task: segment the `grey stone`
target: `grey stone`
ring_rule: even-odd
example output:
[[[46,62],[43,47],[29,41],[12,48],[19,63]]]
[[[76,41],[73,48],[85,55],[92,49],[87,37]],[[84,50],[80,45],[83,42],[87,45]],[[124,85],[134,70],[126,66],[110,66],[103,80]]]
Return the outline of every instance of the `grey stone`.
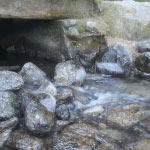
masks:
[[[86,26],[86,30],[90,32],[95,32],[95,33],[99,32],[98,28],[98,24],[97,26],[96,22],[91,21],[87,21]]]
[[[84,80],[86,76],[86,74],[85,70],[81,65],[77,64],[74,61],[70,60],[72,61],[68,61],[61,63],[57,64],[55,70],[55,76],[54,78],[57,85],[62,86],[69,86],[73,84],[74,83],[82,83]]]
[[[117,150],[122,150],[121,148],[110,140],[106,138],[102,137],[98,129],[95,127],[94,126],[82,123],[75,123],[71,124],[66,127],[59,133],[57,135],[54,139],[54,150],[72,150],[70,149],[77,150],[93,150],[91,149],[104,150],[108,149],[112,150],[114,149]]]
[[[125,45],[121,43],[117,43],[113,46],[109,47],[108,52],[106,52],[102,58],[102,62],[107,63],[115,63],[119,64],[122,68],[126,76],[129,76],[131,74],[132,66],[132,57],[130,53],[129,53],[127,48],[126,45]]]
[[[78,20],[71,19],[73,20],[67,20],[64,22],[64,26],[65,28],[69,28],[76,25],[77,21]]]
[[[56,96],[57,105],[60,105],[66,103],[70,100],[73,99],[73,92],[71,88],[63,87],[59,87],[58,90],[58,92]]]
[[[60,105],[60,106],[56,108],[56,114],[58,118],[64,120],[68,120],[70,116],[69,107],[68,109],[67,105],[63,104],[64,105]]]
[[[68,35],[69,33],[69,36],[79,36],[79,34],[78,30],[74,27],[70,27],[68,33],[69,31]]]
[[[138,113],[135,113],[130,110],[116,109],[112,109],[114,110],[109,110],[106,114],[107,122],[108,120],[109,124],[116,126],[119,126],[125,128],[129,128],[136,124],[140,121],[140,118],[138,117]]]
[[[15,117],[10,119],[9,120],[0,122],[0,132],[2,132],[2,131],[7,129],[10,128],[14,128],[18,123],[18,118]]]
[[[54,115],[56,103],[54,97],[50,96],[52,95],[42,94],[35,95],[27,93],[26,92],[26,96],[24,96],[24,100],[22,104],[24,110],[25,120],[25,124],[28,129],[29,130],[33,133],[42,135],[50,133],[54,124]]]
[[[135,65],[137,68],[139,70],[143,72],[150,73],[150,52],[147,52],[143,53],[136,58],[135,61]]]
[[[95,106],[90,108],[89,108],[83,111],[84,116],[85,115],[89,115],[96,116],[100,114],[104,111],[104,108],[101,106]]]
[[[139,53],[150,52],[150,40],[144,40],[146,41],[142,41],[137,44],[136,49]]]
[[[18,103],[16,99],[16,95],[14,93],[10,92],[0,92],[0,120],[4,120],[8,119],[17,115],[18,111]]]
[[[13,118],[11,119],[6,121],[0,122],[0,150],[2,148],[4,144],[10,136],[11,133],[13,128],[16,127],[17,123],[18,125],[18,119],[17,118]]]
[[[98,72],[102,73],[103,74],[107,74],[115,76],[124,75],[124,72],[120,65],[116,63],[98,63],[97,61],[96,65]]]
[[[22,77],[18,74],[14,72],[8,71],[0,71],[0,91],[13,90],[18,90],[22,87],[24,83]]]
[[[2,147],[4,144],[8,139],[9,138],[12,131],[12,129],[7,129],[1,133],[0,134],[0,148],[4,148]]]
[[[24,65],[19,73],[22,77],[24,81],[25,82],[37,85],[40,85],[44,82],[46,78],[46,74],[40,69],[35,65],[33,63],[29,62],[30,63],[27,63]]]
[[[42,139],[34,136],[29,135],[29,134],[24,131],[18,130],[14,131],[11,135],[11,136],[7,142],[7,145],[11,148],[19,150],[46,150],[46,148]]]
[[[53,83],[50,81],[46,79],[47,80],[43,81],[43,83],[38,89],[33,92],[36,93],[43,93],[54,96],[54,98],[57,94],[57,90]]]

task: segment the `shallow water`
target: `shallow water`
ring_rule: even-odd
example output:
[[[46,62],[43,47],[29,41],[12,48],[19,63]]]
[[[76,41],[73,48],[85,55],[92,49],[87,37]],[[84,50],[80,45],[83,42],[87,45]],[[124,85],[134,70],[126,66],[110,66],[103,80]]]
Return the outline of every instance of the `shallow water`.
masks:
[[[102,144],[96,148],[92,149],[108,149],[115,150],[119,149],[119,150],[123,149],[132,150],[146,150],[150,149],[150,89],[150,82],[145,80],[141,80],[137,78],[131,78],[127,79],[121,78],[113,78],[109,76],[97,74],[89,75],[88,74],[87,78],[82,87],[76,86],[71,87],[75,93],[75,98],[73,102],[75,109],[74,111],[77,111],[78,118],[75,122],[79,120],[84,123],[91,124],[99,128],[97,132],[96,130],[94,134],[101,133],[100,138],[109,143]],[[69,135],[76,140],[76,135],[72,134],[74,135]],[[117,139],[118,133],[123,139]],[[79,129],[83,131],[83,128]],[[64,131],[66,135],[67,131]],[[91,130],[90,128],[87,130]],[[80,140],[83,138],[82,136]]]
[[[53,149],[56,150],[122,150],[150,150],[150,81],[144,80],[137,78],[114,78],[109,75],[95,74],[88,74],[86,79],[82,86],[75,86],[67,87],[73,90],[73,99],[65,104],[69,110],[70,116],[66,121],[70,122],[57,133],[55,134],[57,135],[54,139],[53,143],[54,143]],[[32,59],[32,62],[39,66],[42,70],[46,72],[49,78],[52,79],[54,72],[55,65],[46,60]],[[20,59],[10,59],[2,65],[8,66],[10,65],[17,65],[21,66],[26,62],[31,60],[29,59],[20,57]],[[62,119],[57,118],[57,121],[62,121]],[[89,142],[85,142],[88,138]],[[58,89],[61,87],[57,87]]]

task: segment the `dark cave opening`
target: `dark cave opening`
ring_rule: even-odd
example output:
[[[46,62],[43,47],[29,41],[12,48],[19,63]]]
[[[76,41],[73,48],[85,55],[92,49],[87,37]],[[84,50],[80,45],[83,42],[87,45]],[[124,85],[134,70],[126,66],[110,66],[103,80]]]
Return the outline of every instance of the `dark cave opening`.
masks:
[[[21,54],[16,51],[16,45],[21,43],[23,37],[21,36],[20,35],[27,30],[33,29],[36,23],[37,24],[42,22],[46,22],[47,21],[39,20],[35,20],[17,19],[0,19],[0,61],[0,71],[6,70],[18,72],[25,63],[30,62],[34,63],[44,71],[46,72],[49,77],[52,77],[54,72],[54,70],[56,63],[51,61],[50,59],[43,58],[39,58],[35,56],[29,56],[28,54],[24,53]],[[15,36],[18,35],[20,36]]]

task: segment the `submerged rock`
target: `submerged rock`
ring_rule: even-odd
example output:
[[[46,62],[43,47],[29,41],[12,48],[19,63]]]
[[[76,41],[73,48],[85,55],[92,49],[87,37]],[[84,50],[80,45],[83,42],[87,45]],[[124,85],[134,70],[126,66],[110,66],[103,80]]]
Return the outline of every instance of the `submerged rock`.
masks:
[[[84,111],[83,114],[85,115],[89,115],[96,116],[104,111],[103,107],[101,106],[96,106],[89,108]]]
[[[41,135],[50,133],[54,124],[54,115],[55,107],[56,103],[54,97],[50,96],[52,95],[42,94],[36,95],[30,94],[26,94],[28,95],[24,96],[24,100],[22,105],[23,105],[25,120],[25,124],[28,129],[29,130],[33,133],[37,134],[41,134]]]
[[[124,72],[120,65],[116,63],[98,63],[97,61],[96,65],[98,72],[102,73],[103,74],[107,74],[116,76],[119,75],[117,76],[121,75],[124,75]]]
[[[71,61],[67,61],[62,63],[57,64],[56,68],[55,69],[55,76],[54,78],[57,85],[62,86],[69,86],[73,84],[74,83],[82,83],[84,80],[86,76],[86,73],[84,68],[80,65],[75,63],[74,61],[70,60]]]
[[[131,127],[140,121],[138,115],[135,113],[128,110],[123,110],[118,109],[114,110],[111,110],[107,112],[106,117],[109,124],[119,126],[124,128],[128,128]]]
[[[87,124],[81,123],[75,123],[68,126],[63,130],[59,133],[57,135],[54,140],[54,145],[53,149],[56,150],[77,150],[93,150],[91,149],[100,150],[107,150],[105,149],[114,150],[121,150],[121,148],[114,143],[110,140],[110,142],[106,137],[106,139],[102,137],[101,138],[101,134],[97,128]]]
[[[143,53],[139,56],[137,57],[135,61],[135,65],[137,68],[139,70],[143,72],[145,72],[150,73],[150,52],[147,52]]]
[[[130,149],[139,150],[148,150],[150,146],[150,139],[142,138],[144,139],[138,140],[139,141],[135,143],[134,141],[134,143],[129,145],[129,146],[126,147],[126,150],[132,150]]]
[[[150,52],[150,40],[144,40],[146,41],[142,41],[137,44],[136,49],[139,53]]]
[[[37,137],[32,136],[27,133],[23,131],[22,131],[17,130],[13,132],[7,143],[8,146],[14,149],[21,150],[46,150],[46,146],[45,148],[43,140]]]
[[[0,91],[13,90],[18,90],[22,87],[24,83],[22,77],[18,74],[14,72],[8,71],[0,71]]]
[[[13,117],[17,115],[18,111],[18,106],[19,106],[17,101],[16,99],[16,95],[14,93],[10,92],[0,92],[0,120],[5,120]]]
[[[24,65],[19,73],[23,78],[25,82],[37,85],[41,85],[45,80],[46,78],[46,74],[40,69],[35,65],[33,63],[29,62],[30,63],[27,63]]]

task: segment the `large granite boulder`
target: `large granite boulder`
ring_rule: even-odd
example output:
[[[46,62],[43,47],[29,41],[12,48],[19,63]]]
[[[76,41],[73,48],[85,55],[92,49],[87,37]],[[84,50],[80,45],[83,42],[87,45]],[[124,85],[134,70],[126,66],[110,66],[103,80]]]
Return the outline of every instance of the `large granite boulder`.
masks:
[[[60,18],[77,17],[91,16],[94,12],[95,11],[94,2],[93,0],[82,0],[82,2],[79,0],[71,0],[73,1],[67,0],[63,0],[59,1],[53,0],[45,0],[41,1],[33,0],[25,0],[27,1],[21,0],[0,0],[0,17],[5,18],[19,18],[38,19],[56,19]]]

